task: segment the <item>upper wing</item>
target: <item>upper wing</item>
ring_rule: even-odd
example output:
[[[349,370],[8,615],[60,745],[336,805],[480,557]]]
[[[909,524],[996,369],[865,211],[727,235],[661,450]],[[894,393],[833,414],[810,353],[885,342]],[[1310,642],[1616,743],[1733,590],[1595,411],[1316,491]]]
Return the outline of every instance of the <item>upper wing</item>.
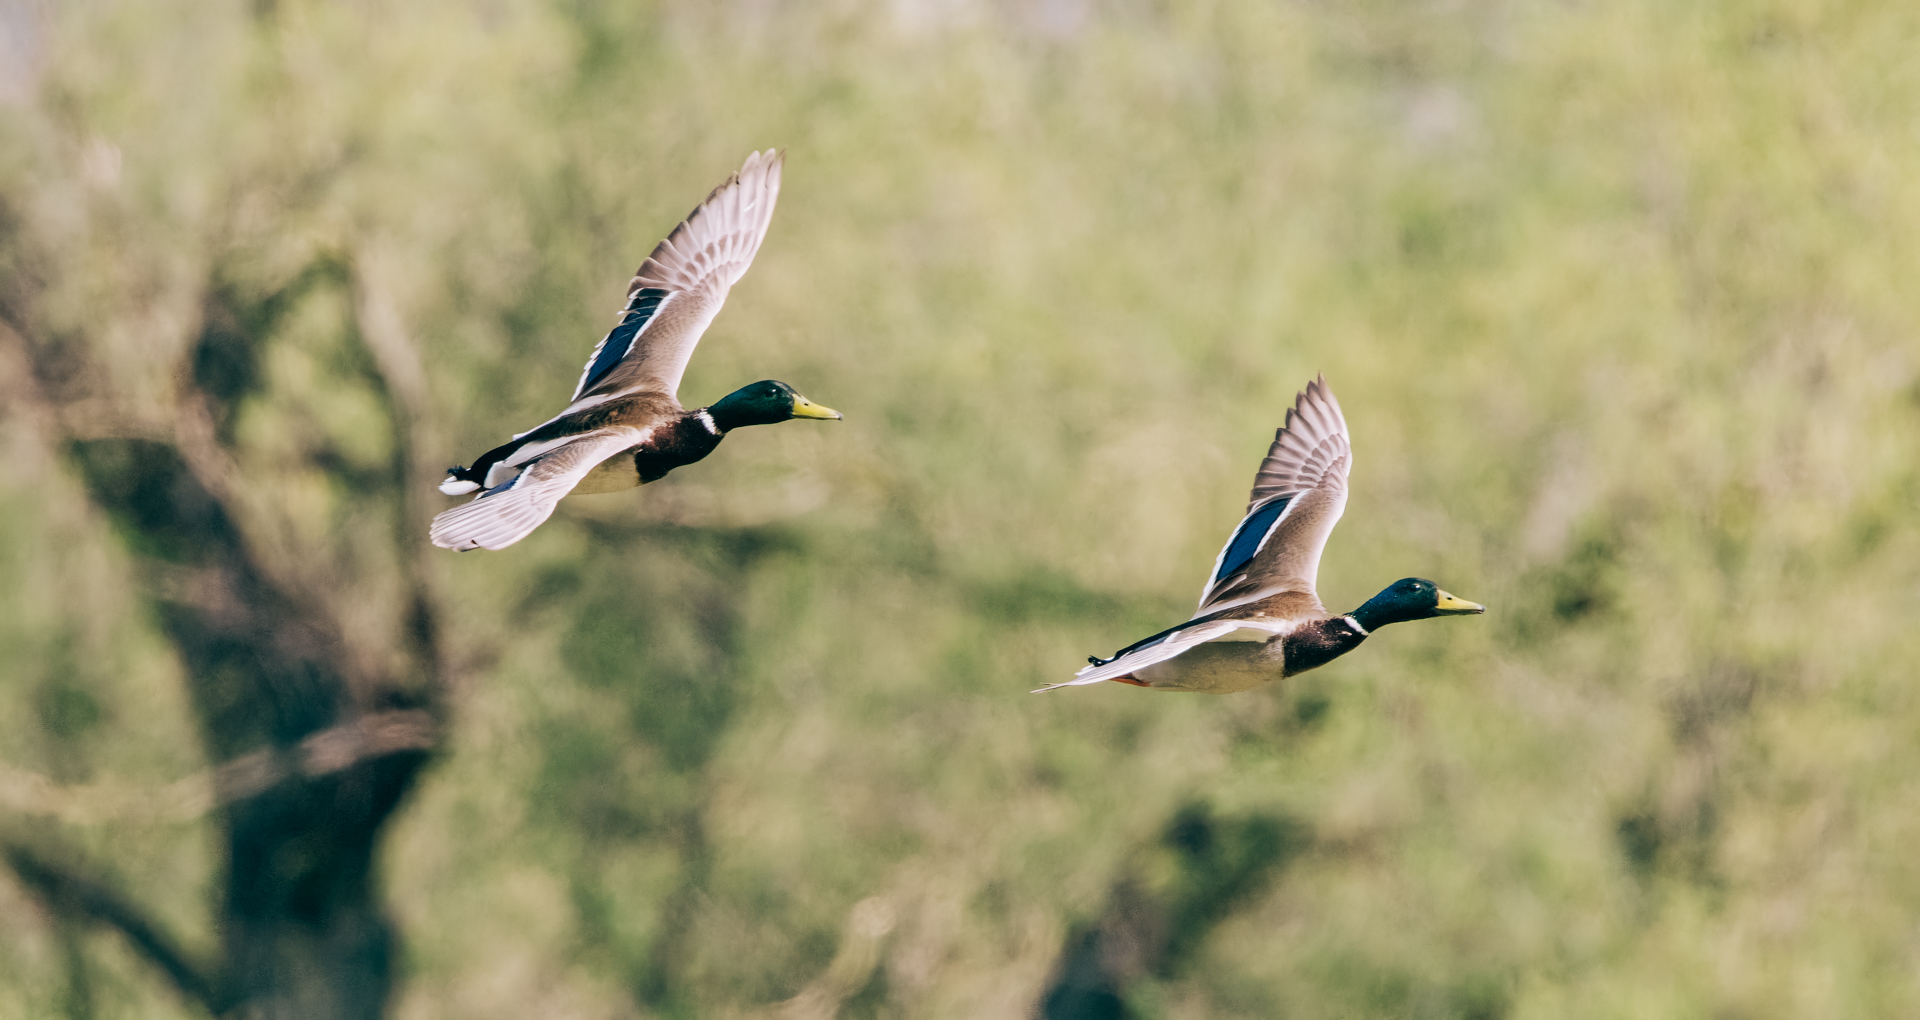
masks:
[[[613,330],[596,346],[583,371],[572,400],[611,395],[647,387],[674,395],[697,342],[721,307],[731,286],[745,273],[763,241],[778,196],[784,154],[769,150],[755,153],[657,246],[628,285],[629,300]]]
[[[1169,629],[1125,648],[1106,661],[1093,663],[1077,672],[1074,679],[1038,689],[1035,693],[1064,686],[1092,684],[1124,676],[1134,671],[1174,657],[1200,644],[1228,637],[1236,631],[1246,629],[1258,632],[1254,637],[1264,641],[1287,629],[1289,625],[1242,619],[1216,619]]]
[[[1257,474],[1246,514],[1220,553],[1201,596],[1199,616],[1284,591],[1314,593],[1319,561],[1327,539],[1344,510],[1351,457],[1349,437],[1343,413],[1322,376],[1298,395]]]
[[[516,477],[482,493],[472,501],[440,513],[432,522],[430,537],[436,546],[463,551],[480,548],[499,550],[519,541],[550,516],[558,500],[574,488],[588,472],[608,458],[643,441],[648,431],[622,425],[582,434],[548,448],[528,461]]]

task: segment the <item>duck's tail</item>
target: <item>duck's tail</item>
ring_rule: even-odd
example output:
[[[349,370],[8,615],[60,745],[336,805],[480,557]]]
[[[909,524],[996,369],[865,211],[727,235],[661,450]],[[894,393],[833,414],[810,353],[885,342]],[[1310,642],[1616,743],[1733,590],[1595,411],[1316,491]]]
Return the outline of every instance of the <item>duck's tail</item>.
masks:
[[[456,465],[448,469],[446,477],[439,485],[439,490],[448,495],[462,495],[475,491],[481,487],[480,482],[468,468]]]

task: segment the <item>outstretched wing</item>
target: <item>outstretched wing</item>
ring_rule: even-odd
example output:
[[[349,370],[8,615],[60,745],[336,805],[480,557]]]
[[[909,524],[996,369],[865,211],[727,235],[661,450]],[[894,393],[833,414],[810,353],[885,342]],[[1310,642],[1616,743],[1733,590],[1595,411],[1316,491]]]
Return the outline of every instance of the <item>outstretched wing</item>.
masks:
[[[1257,474],[1246,514],[1220,553],[1201,596],[1198,615],[1205,615],[1282,592],[1314,594],[1320,555],[1347,501],[1347,477],[1351,460],[1349,437],[1343,413],[1322,376],[1298,395]]]
[[[1134,671],[1177,656],[1200,644],[1223,639],[1265,641],[1288,629],[1291,625],[1244,619],[1211,619],[1196,623],[1192,622],[1167,630],[1129,646],[1103,662],[1094,662],[1076,673],[1074,679],[1038,689],[1034,693],[1066,686],[1092,684],[1125,676]]]
[[[746,272],[763,241],[779,192],[784,154],[769,150],[751,154],[741,169],[720,186],[655,248],[629,284],[628,302],[613,330],[596,346],[585,367],[572,399],[575,404],[644,388],[674,395],[698,340],[722,306],[731,286]]]
[[[613,456],[645,440],[648,431],[623,425],[580,434],[543,449],[538,455],[527,459],[516,477],[487,490],[474,500],[439,514],[432,522],[430,537],[435,545],[460,551],[502,549],[522,539],[550,516],[558,500],[574,488],[592,469]]]

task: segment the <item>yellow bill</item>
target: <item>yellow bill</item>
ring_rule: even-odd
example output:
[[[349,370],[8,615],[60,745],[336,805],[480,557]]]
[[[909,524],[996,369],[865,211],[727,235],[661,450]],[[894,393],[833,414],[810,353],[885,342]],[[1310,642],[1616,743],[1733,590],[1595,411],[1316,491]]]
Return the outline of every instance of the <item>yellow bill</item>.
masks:
[[[793,416],[799,418],[834,420],[842,419],[843,415],[835,410],[815,403],[802,396],[795,394],[792,412]]]

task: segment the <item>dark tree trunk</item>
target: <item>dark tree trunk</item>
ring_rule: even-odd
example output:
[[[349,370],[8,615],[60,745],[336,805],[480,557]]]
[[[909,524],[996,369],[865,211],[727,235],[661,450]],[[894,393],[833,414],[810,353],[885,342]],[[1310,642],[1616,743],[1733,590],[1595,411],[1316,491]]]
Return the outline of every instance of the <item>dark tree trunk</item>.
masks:
[[[225,850],[225,875],[218,906],[220,959],[194,962],[123,893],[84,873],[46,840],[13,840],[5,858],[57,915],[117,928],[185,994],[218,1015],[309,1020],[373,1020],[384,1015],[394,988],[397,935],[380,904],[376,852],[380,835],[438,742],[441,686],[434,608],[420,573],[414,534],[408,399],[374,368],[366,382],[386,403],[398,441],[390,475],[353,483],[396,508],[389,563],[399,564],[410,599],[389,660],[407,663],[392,675],[368,675],[318,593],[351,581],[279,556],[264,563],[235,513],[235,495],[243,486],[225,474],[233,403],[259,383],[251,366],[286,292],[240,306],[217,291],[191,362],[181,372],[183,422],[172,435],[95,438],[62,434],[59,395],[90,374],[69,347],[54,366],[50,346],[3,327],[35,376],[47,441],[63,445],[90,493],[135,555],[137,579],[179,658],[214,774]],[[338,263],[301,276],[288,289],[324,280],[345,287]]]

